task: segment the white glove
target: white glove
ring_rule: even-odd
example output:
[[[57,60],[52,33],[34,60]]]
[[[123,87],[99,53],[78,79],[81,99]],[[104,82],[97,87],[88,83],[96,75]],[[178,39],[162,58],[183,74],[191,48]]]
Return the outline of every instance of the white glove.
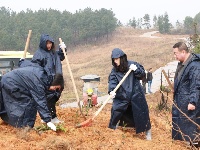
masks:
[[[134,71],[138,68],[137,67],[135,64],[131,64],[129,68]]]
[[[113,98],[115,98],[116,93],[113,91],[111,91],[110,94],[112,97]]]
[[[56,131],[56,127],[52,122],[48,122],[47,125],[49,127],[54,131]]]
[[[61,49],[65,49],[66,47],[66,46],[64,42],[61,42],[59,45]]]

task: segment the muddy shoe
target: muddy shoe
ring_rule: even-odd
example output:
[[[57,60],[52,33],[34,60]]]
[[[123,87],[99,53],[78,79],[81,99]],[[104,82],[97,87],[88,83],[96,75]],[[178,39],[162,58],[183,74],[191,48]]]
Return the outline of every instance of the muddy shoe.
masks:
[[[146,140],[151,140],[151,129],[149,129],[149,130],[145,132],[146,136]]]
[[[55,124],[61,123],[65,122],[60,120],[56,117],[52,119],[51,118],[51,122]]]

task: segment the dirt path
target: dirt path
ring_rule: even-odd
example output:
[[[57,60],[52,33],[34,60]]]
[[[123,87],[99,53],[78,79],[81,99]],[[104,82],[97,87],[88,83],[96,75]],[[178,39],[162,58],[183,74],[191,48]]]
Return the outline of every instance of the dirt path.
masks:
[[[139,36],[141,37],[154,38],[159,38],[161,37],[155,36],[152,35],[159,32],[160,31],[153,31],[151,32],[147,32]]]
[[[165,70],[166,73],[170,75],[168,76],[171,78],[169,78],[172,83],[173,81],[173,80],[175,73],[178,61],[175,61],[171,62],[167,64],[163,67],[158,68],[157,70],[153,72],[153,76],[152,85],[151,89],[154,94],[157,91],[159,91],[161,83],[161,71],[164,70]],[[162,77],[162,81],[164,82],[162,82],[164,86],[168,86],[168,84],[163,74]],[[148,89],[148,83],[146,86],[147,88]],[[147,89],[147,93],[148,91]]]

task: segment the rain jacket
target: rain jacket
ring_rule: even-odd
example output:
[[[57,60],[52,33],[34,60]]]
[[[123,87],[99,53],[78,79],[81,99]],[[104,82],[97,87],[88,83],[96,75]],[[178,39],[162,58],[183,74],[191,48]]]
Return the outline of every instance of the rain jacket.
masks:
[[[64,54],[63,54],[61,49],[58,50],[60,51],[48,50],[46,46],[46,42],[48,41],[52,42],[52,47],[54,47],[54,41],[50,36],[46,34],[42,34],[40,40],[39,48],[35,53],[32,59],[32,61],[37,62],[40,66],[44,68],[47,73],[48,77],[48,83],[50,86],[53,80],[54,80],[55,74],[62,74],[62,66],[61,61],[65,59]],[[56,103],[59,99],[64,88],[64,82],[61,86],[61,90],[59,91],[49,91],[51,90],[46,91],[48,106],[52,116],[52,118],[55,118],[57,116],[56,113],[56,109],[55,105]]]
[[[137,133],[143,132],[149,130],[151,127],[148,106],[145,97],[143,89],[140,83],[140,79],[144,78],[145,72],[144,67],[139,64],[139,63],[132,61],[128,61],[128,68],[131,64],[135,64],[138,68],[134,71],[131,71],[131,72],[116,92],[116,95],[114,99],[113,98],[113,103],[111,111],[111,120],[110,118],[109,128],[116,129],[116,124],[117,126],[118,121],[120,121],[119,125],[125,127],[135,127]],[[115,68],[113,68],[109,76],[109,92],[114,90],[114,89],[119,83],[124,76],[126,74],[121,72],[116,72]],[[115,50],[113,50],[111,58],[118,58],[124,55],[123,51],[119,49]]]
[[[32,61],[37,62],[42,68],[43,66],[48,75],[49,81],[49,85],[53,81],[55,74],[62,74],[62,66],[61,62],[64,58],[63,57],[65,56],[60,57],[61,52],[60,51],[48,50],[46,46],[46,42],[49,41],[53,43],[54,46],[54,41],[50,36],[46,34],[42,34],[40,40],[39,48],[35,53],[32,59]]]
[[[46,42],[49,41],[53,43],[53,47],[54,45],[54,41],[50,36],[46,34],[42,34],[40,40],[39,48],[35,53],[32,59],[33,62],[37,62],[40,66],[44,68],[47,73],[48,77],[48,83],[50,86],[54,78],[55,74],[62,74],[62,66],[61,61],[65,59],[64,54],[63,54],[61,49],[60,49],[57,51],[52,50],[48,50],[46,46]],[[56,103],[58,100],[60,96],[62,91],[57,92],[55,91],[47,91],[47,99],[50,100],[55,101],[52,103]],[[64,88],[63,86],[62,89]],[[55,100],[52,100],[53,99]]]
[[[174,102],[180,110],[192,120],[198,124],[200,125],[200,55],[191,54],[193,55],[189,62],[184,66],[182,74],[179,74],[180,78],[175,78],[174,87]],[[173,124],[172,133],[172,138],[176,140],[187,140],[185,141],[195,140],[195,135],[199,134],[199,130],[197,129],[197,125],[196,125],[190,121],[173,105],[172,108],[172,126]],[[188,104],[190,103],[196,106],[196,110],[188,110]],[[177,132],[181,130],[181,131],[183,133]],[[181,136],[184,135],[186,136]]]
[[[36,63],[30,63],[29,61],[28,65],[24,65],[24,67],[22,68],[18,68],[12,71],[7,73],[3,76],[2,77],[1,83],[2,97],[6,113],[6,114],[1,115],[1,118],[6,122],[15,127],[23,127],[28,126],[33,127],[35,122],[37,111],[38,111],[40,116],[44,122],[50,122],[51,120],[51,115],[47,106],[46,94],[45,90],[46,91],[48,87],[47,83],[48,79],[47,80],[47,75],[43,68],[41,67]],[[26,62],[25,60],[24,63]]]

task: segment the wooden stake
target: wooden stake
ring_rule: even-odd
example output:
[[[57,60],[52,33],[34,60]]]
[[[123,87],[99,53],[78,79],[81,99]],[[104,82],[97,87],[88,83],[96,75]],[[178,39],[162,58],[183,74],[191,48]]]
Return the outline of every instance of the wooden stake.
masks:
[[[29,46],[31,34],[32,32],[32,30],[29,30],[28,37],[27,38],[25,47],[23,55],[23,57],[21,58],[25,59],[26,57],[27,50]]]

